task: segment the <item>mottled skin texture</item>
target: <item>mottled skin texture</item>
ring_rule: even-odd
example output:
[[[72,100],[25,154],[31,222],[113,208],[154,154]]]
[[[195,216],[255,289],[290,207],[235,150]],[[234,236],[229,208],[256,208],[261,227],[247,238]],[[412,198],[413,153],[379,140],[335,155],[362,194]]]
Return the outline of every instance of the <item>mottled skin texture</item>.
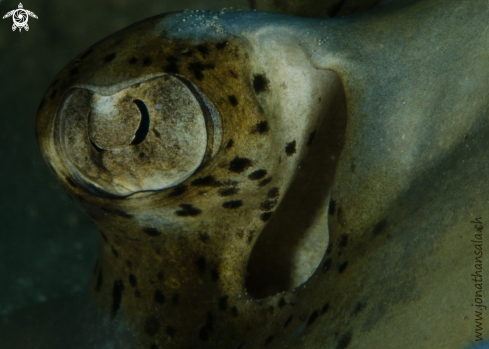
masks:
[[[470,275],[473,262],[471,246],[459,247],[473,235],[471,221],[489,209],[487,201],[472,193],[485,190],[487,174],[487,120],[489,100],[486,93],[489,50],[485,22],[489,12],[486,2],[437,0],[401,3],[346,20],[313,20],[258,13],[227,14],[215,19],[208,13],[203,20],[214,22],[200,28],[200,20],[181,13],[152,18],[124,29],[87,50],[65,67],[48,90],[38,113],[37,134],[45,159],[66,191],[93,217],[101,231],[101,249],[87,306],[86,315],[76,315],[65,343],[48,335],[41,348],[105,348],[110,341],[116,348],[337,348],[464,348],[473,342],[473,323],[463,320],[472,316]],[[206,160],[194,174],[174,188],[115,197],[80,180],[64,159],[56,124],[65,93],[72,87],[103,90],[107,95],[160,74],[178,74],[193,84],[218,109],[222,122],[222,143],[218,152]],[[326,213],[330,243],[316,272],[302,285],[290,291],[290,285],[246,294],[246,269],[253,246],[280,206],[294,179],[323,175],[327,164],[307,163],[311,137],[326,148],[311,148],[312,159],[336,155],[334,182],[327,171],[318,199],[309,207],[307,197],[298,200],[300,205]],[[294,106],[289,90],[298,95],[305,90],[311,101],[302,96]],[[322,143],[330,135],[339,145]],[[86,324],[106,321],[103,328]],[[298,171],[304,162],[305,174]],[[95,149],[88,156],[98,156]]]

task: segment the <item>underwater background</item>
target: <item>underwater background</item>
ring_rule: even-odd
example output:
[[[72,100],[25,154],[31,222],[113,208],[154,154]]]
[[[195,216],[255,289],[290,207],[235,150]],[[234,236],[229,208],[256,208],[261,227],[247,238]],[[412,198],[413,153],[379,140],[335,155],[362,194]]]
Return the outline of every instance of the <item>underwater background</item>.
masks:
[[[22,3],[24,8],[36,14],[39,19],[29,18],[29,31],[12,31],[12,17],[0,20],[0,316],[24,307],[50,301],[82,292],[87,288],[98,250],[98,236],[95,225],[68,197],[56,182],[42,159],[35,137],[35,119],[38,106],[45,91],[54,77],[71,59],[94,43],[135,22],[161,13],[191,9],[219,11],[224,8],[247,10],[249,6],[247,0],[186,0],[170,1],[90,0],[52,1],[28,0]],[[18,8],[18,1],[0,0],[0,18],[10,11]]]

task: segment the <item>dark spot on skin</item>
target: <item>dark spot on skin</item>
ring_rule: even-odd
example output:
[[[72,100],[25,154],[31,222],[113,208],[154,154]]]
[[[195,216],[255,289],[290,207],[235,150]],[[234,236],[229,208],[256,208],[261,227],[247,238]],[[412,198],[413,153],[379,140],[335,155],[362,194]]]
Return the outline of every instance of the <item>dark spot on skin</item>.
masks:
[[[261,187],[265,186],[271,182],[272,181],[272,177],[268,177],[270,178],[263,179],[263,180],[259,182],[259,186]]]
[[[80,60],[81,58],[82,60],[86,58],[93,52],[93,48],[89,48],[87,51],[80,56]]]
[[[231,187],[227,188],[223,188],[219,190],[219,195],[223,197],[231,196],[237,194],[239,190],[239,188],[234,187]]]
[[[341,335],[339,340],[335,349],[346,349],[351,341],[352,337],[352,335],[351,331],[348,331],[348,332]]]
[[[354,172],[356,167],[356,166],[353,162],[351,165],[351,172]]]
[[[286,304],[286,302],[284,298],[281,298],[278,304],[278,306],[281,310]]]
[[[159,281],[163,281],[164,279],[164,274],[161,270],[159,273],[158,271],[157,277]]]
[[[108,243],[108,239],[104,232],[102,231],[100,231],[100,233],[103,239],[106,243]]]
[[[274,336],[273,335],[269,336],[266,340],[265,339],[264,346],[266,346],[270,344],[274,338]]]
[[[334,5],[329,8],[328,13],[329,17],[335,17],[337,14],[345,4],[345,1],[347,0],[341,0],[336,4]]]
[[[284,327],[287,327],[289,325],[293,318],[293,314],[292,316],[291,314],[284,324]]]
[[[191,182],[191,185],[196,186],[201,186],[216,187],[222,185],[222,183],[218,181],[211,175],[209,175],[209,176],[197,178]]]
[[[324,304],[321,310],[321,314],[323,314],[327,312],[329,308],[329,303],[325,303],[327,304]]]
[[[366,308],[366,304],[362,302],[358,302],[355,307],[352,313],[354,315],[356,315],[361,312]]]
[[[129,282],[131,286],[135,288],[136,286],[137,288],[137,277],[133,274],[129,274]]]
[[[265,75],[263,74],[258,74],[253,76],[253,88],[257,94],[265,91],[268,89],[268,81]]]
[[[227,41],[225,41],[215,44],[216,49],[221,50],[225,48],[228,43]]]
[[[171,326],[167,326],[166,329],[166,334],[171,337],[174,337],[176,333],[176,329],[175,328]]]
[[[145,57],[143,60],[143,66],[146,67],[150,66],[152,63],[152,61],[150,57]]]
[[[340,206],[337,211],[337,215],[340,216],[342,213],[342,209]]]
[[[79,69],[76,67],[72,69],[71,70],[69,74],[71,78],[72,77],[78,73]]]
[[[287,156],[291,156],[296,153],[296,142],[294,139],[294,141],[287,143],[286,148],[285,146],[285,151],[287,155]]]
[[[207,329],[206,326],[202,326],[199,332],[199,339],[202,341],[207,341],[209,338],[209,334]]]
[[[198,268],[199,272],[204,273],[206,269],[206,259],[202,256],[196,260],[196,264]]]
[[[238,310],[236,306],[233,306],[231,309],[231,313],[236,317],[238,317]]]
[[[150,228],[145,228],[144,227],[143,232],[150,236],[154,237],[159,236],[162,234],[158,229],[149,227]]]
[[[373,235],[376,236],[380,234],[385,229],[387,225],[387,221],[384,219],[380,220],[375,226],[373,230]]]
[[[44,97],[41,101],[40,106],[39,104],[38,111],[40,111],[42,109],[45,104],[46,100],[45,102],[45,98]],[[49,164],[53,172],[54,175],[56,173],[53,168],[51,164]]]
[[[339,273],[343,273],[345,269],[346,269],[348,265],[348,261],[343,262],[338,268],[338,271]]]
[[[119,256],[118,252],[113,245],[112,247],[111,245],[111,249],[115,257],[118,257]]]
[[[260,170],[257,170],[248,175],[248,178],[251,180],[257,180],[261,179],[266,176],[267,172],[267,171],[263,169],[258,169]]]
[[[230,139],[227,144],[226,146],[226,150],[227,149],[233,148],[232,147],[234,143],[235,142],[231,139]]]
[[[158,332],[160,327],[160,323],[158,319],[154,316],[151,316],[147,318],[144,326],[144,330],[147,335],[152,336],[156,335]]]
[[[175,212],[178,216],[185,217],[191,216],[194,217],[198,215],[203,211],[199,209],[194,207],[190,204],[182,204],[178,206],[183,209],[182,210],[178,210]]]
[[[324,263],[323,267],[323,271],[328,271],[331,267],[332,263],[332,259],[330,258],[328,258]]]
[[[102,270],[100,269],[98,273],[97,281],[95,289],[97,292],[100,291],[102,285],[103,279]]]
[[[230,161],[229,167],[229,171],[236,173],[240,173],[242,172],[252,165],[252,161],[246,158],[235,157],[232,161]]]
[[[179,59],[173,56],[168,56],[167,59],[168,64],[163,67],[163,70],[168,73],[172,73],[177,74],[179,73],[179,69],[180,61]]]
[[[308,146],[309,147],[312,143],[315,137],[316,133],[316,131],[314,131],[310,133],[308,140],[306,144],[306,146]]]
[[[329,213],[330,215],[334,215],[335,214],[336,206],[336,201],[334,200],[330,200],[329,205]]]
[[[273,211],[271,212],[265,212],[260,215],[260,219],[264,222],[267,222],[271,217],[273,213]]]
[[[121,302],[122,298],[122,294],[124,289],[124,284],[122,280],[116,280],[114,283],[112,295],[112,301],[113,299],[112,306],[112,316],[115,316],[120,307]]]
[[[306,326],[310,326],[311,325],[315,322],[319,315],[319,310],[318,312],[317,310],[313,312],[310,316],[306,324]]]
[[[204,243],[207,243],[210,239],[210,237],[208,233],[206,232],[200,232],[198,234],[199,236],[199,240]]]
[[[228,300],[229,296],[228,295],[224,295],[220,297],[219,298],[219,308],[221,311],[225,311],[227,309],[228,305]]]
[[[211,277],[212,281],[218,281],[220,277],[219,273],[217,269],[212,269],[211,272]]]
[[[207,314],[206,327],[209,332],[212,332],[214,329],[214,325],[216,317],[215,316],[212,312],[209,311]]]
[[[250,244],[251,244],[252,240],[253,242],[254,235],[254,231],[250,231],[249,234],[248,238],[247,239],[247,243]]]
[[[342,234],[339,239],[339,244],[337,245],[341,248],[345,248],[347,246],[348,242],[348,235],[346,234]]]
[[[174,197],[179,196],[186,192],[187,188],[185,185],[180,185],[176,187],[175,187],[169,195],[170,197]]]
[[[235,95],[229,95],[228,97],[230,104],[234,107],[236,107],[238,105],[238,101]]]
[[[145,153],[144,152],[140,152],[139,154],[139,158],[142,159],[145,157]]]
[[[222,206],[223,208],[230,209],[235,209],[241,207],[243,204],[242,200],[235,200],[231,201],[228,201],[223,203]]]
[[[272,210],[275,206],[277,202],[277,200],[266,200],[260,204],[260,209],[263,211],[268,211]]]
[[[178,305],[180,297],[178,293],[174,293],[176,294],[173,294],[171,301],[172,305]]]
[[[326,252],[326,254],[327,254],[331,253],[332,249],[332,242],[329,242],[328,245]]]
[[[158,138],[161,138],[161,134],[154,128],[153,127],[153,131]]]
[[[273,199],[278,198],[279,194],[279,188],[275,187],[269,190],[267,194],[268,198]]]
[[[137,63],[138,59],[134,57],[133,57],[129,60],[129,64],[133,64]]]
[[[194,62],[189,64],[189,68],[193,73],[195,78],[200,81],[203,80],[204,76],[203,72],[206,70],[212,69],[216,68],[214,64],[204,64],[200,62]]]
[[[116,56],[116,53],[112,53],[104,57],[104,62],[107,63],[111,62]]]
[[[229,70],[229,74],[234,78],[238,78],[238,76],[233,70]]]
[[[202,55],[202,56],[206,56],[209,52],[209,50],[207,46],[205,45],[199,45],[198,44],[197,49]]]
[[[269,126],[267,121],[261,121],[254,126],[251,132],[252,134],[256,133],[263,134],[269,131]]]
[[[53,99],[54,99],[57,93],[57,89],[53,90],[50,96],[51,101]]]
[[[162,292],[158,290],[156,290],[154,296],[154,300],[155,302],[160,304],[164,304],[166,299]]]

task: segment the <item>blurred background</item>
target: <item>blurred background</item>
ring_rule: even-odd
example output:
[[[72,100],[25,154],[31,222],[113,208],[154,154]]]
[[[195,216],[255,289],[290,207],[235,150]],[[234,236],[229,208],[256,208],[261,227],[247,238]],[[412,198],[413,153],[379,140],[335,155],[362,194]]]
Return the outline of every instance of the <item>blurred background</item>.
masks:
[[[34,130],[37,108],[46,89],[58,71],[64,67],[72,58],[94,43],[114,32],[142,19],[165,12],[193,9],[218,11],[224,8],[249,10],[248,0],[181,0],[177,1],[145,0],[136,1],[124,0],[50,0],[26,0],[22,2],[25,9],[35,13],[39,19],[30,18],[28,22],[30,28],[28,32],[12,31],[12,17],[0,20],[0,316],[20,308],[78,293],[87,287],[96,258],[98,246],[98,235],[94,224],[67,196],[59,187],[43,162],[36,142]],[[10,11],[18,8],[18,1],[0,0],[0,18]]]

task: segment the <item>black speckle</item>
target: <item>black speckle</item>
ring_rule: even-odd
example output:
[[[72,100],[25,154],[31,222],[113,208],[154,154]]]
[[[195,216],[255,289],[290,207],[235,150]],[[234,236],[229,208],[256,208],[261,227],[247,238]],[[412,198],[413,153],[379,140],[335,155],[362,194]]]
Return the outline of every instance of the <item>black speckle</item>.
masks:
[[[78,73],[79,69],[76,67],[72,69],[71,70],[69,74],[71,78],[72,77]]]
[[[189,64],[189,69],[193,72],[194,76],[198,81],[203,80],[204,76],[203,72],[206,70],[212,69],[216,68],[214,64],[204,64],[200,62],[194,62]]]
[[[162,271],[160,271],[157,273],[157,277],[159,281],[163,281],[164,279],[164,272]]]
[[[260,170],[257,170],[248,175],[248,178],[251,180],[257,180],[261,179],[266,176],[267,172],[267,171],[263,169],[258,169]]]
[[[129,274],[129,282],[132,287],[137,287],[137,277],[133,274],[131,274],[133,273]]]
[[[176,329],[175,328],[171,326],[167,326],[166,329],[166,334],[171,337],[174,337],[176,333]]]
[[[104,232],[100,230],[100,233],[103,239],[106,243],[108,243],[108,239]]]
[[[159,131],[158,131],[154,128],[153,127],[153,131],[158,138],[161,138],[161,135]]]
[[[119,256],[118,252],[114,246],[111,246],[111,249],[115,257],[118,257]]]
[[[174,293],[176,294],[173,294],[171,301],[172,305],[178,305],[180,297],[178,293]]]
[[[340,336],[340,338],[335,349],[346,349],[348,346],[352,338],[352,334],[351,331],[349,331]]]
[[[234,107],[236,107],[238,105],[238,101],[235,95],[229,95],[228,97],[230,104]]]
[[[204,243],[205,243],[209,242],[210,238],[209,234],[206,232],[200,232],[198,233],[199,237],[199,240]]]
[[[287,304],[284,298],[282,297],[279,302],[278,305],[279,308],[281,309]]]
[[[387,221],[384,219],[380,220],[375,226],[373,230],[373,235],[376,236],[380,234],[386,227],[387,225]]]
[[[323,271],[328,271],[331,267],[332,263],[332,259],[330,258],[326,259],[326,260],[323,265]]]
[[[116,280],[114,283],[112,295],[112,301],[113,299],[112,306],[112,316],[115,316],[120,307],[121,302],[122,298],[122,294],[124,289],[124,284],[122,280]]]
[[[233,201],[228,201],[223,203],[222,206],[223,208],[230,209],[235,209],[241,207],[243,204],[242,200],[231,200]]]
[[[209,50],[207,46],[205,45],[199,45],[196,47],[198,51],[203,55],[201,56],[206,56],[209,52]]]
[[[191,216],[193,217],[198,215],[203,211],[199,209],[194,207],[190,204],[182,204],[178,206],[183,209],[181,210],[177,210],[175,213],[179,216],[184,217]]]
[[[179,196],[186,192],[187,188],[185,185],[180,185],[176,187],[175,187],[169,195],[170,197],[174,197]]]
[[[271,217],[273,213],[273,211],[271,212],[265,212],[260,215],[260,219],[264,222],[267,222]]]
[[[166,299],[162,292],[158,290],[156,290],[154,296],[154,300],[155,302],[160,304],[164,304]]]
[[[116,56],[116,53],[112,53],[104,57],[104,62],[107,63],[111,62]]]
[[[215,315],[211,312],[209,311],[207,314],[206,327],[209,332],[212,332],[214,329],[214,324],[216,319]]]
[[[287,156],[291,156],[296,153],[296,142],[294,139],[294,141],[287,143],[286,148],[285,146],[285,151],[287,155]]]
[[[154,237],[159,236],[162,234],[159,230],[155,228],[149,227],[150,228],[145,228],[144,227],[143,232],[150,236]]]
[[[225,41],[215,44],[216,49],[221,50],[225,48],[228,43],[227,41]]]
[[[230,161],[229,167],[229,171],[236,173],[240,173],[242,172],[252,165],[252,161],[246,158],[235,157],[232,161]]]
[[[355,307],[352,313],[354,315],[356,315],[361,312],[366,308],[366,304],[362,302],[358,302]]]
[[[329,303],[325,303],[327,304],[324,304],[321,310],[321,314],[323,314],[327,312],[329,308]]]
[[[137,63],[138,59],[134,57],[133,57],[129,60],[129,64],[132,64],[130,65]]]
[[[234,78],[238,78],[238,75],[233,70],[229,70],[229,74]]]
[[[195,186],[199,186],[216,187],[222,185],[222,183],[218,181],[211,175],[204,177],[200,177],[196,179],[191,182],[191,185]]]
[[[345,248],[347,246],[348,242],[348,234],[345,234],[345,233],[341,235],[339,239],[339,244],[337,245],[341,248]]]
[[[207,341],[209,338],[209,334],[207,329],[206,326],[202,326],[199,332],[199,339],[203,341]]]
[[[175,73],[175,74],[179,73],[179,69],[180,61],[179,59],[173,56],[168,56],[167,59],[168,64],[163,67],[163,70],[168,73]]]
[[[251,131],[252,134],[256,133],[263,134],[269,131],[269,126],[267,121],[261,121],[255,125]]]
[[[267,200],[261,203],[260,205],[260,209],[263,211],[271,211],[275,206],[277,202],[277,200],[273,199],[275,200]]]
[[[270,344],[274,338],[274,336],[273,335],[269,336],[266,340],[265,339],[264,346],[266,346]]]
[[[198,268],[199,272],[204,273],[206,269],[206,259],[202,256],[196,260],[196,264]]]
[[[272,181],[272,177],[268,177],[270,178],[266,178],[260,181],[259,184],[260,187],[266,186],[268,184]]]
[[[228,295],[224,295],[220,297],[219,298],[219,308],[221,311],[225,311],[227,309],[228,305],[228,300],[229,296]]]
[[[233,306],[231,309],[231,313],[236,317],[238,317],[238,310],[236,306]]]
[[[151,316],[147,318],[144,326],[144,330],[147,335],[152,336],[156,335],[158,332],[160,327],[160,323],[158,319],[154,316]]]
[[[328,9],[328,16],[331,17],[335,17],[337,14],[345,4],[346,0],[340,0],[338,3],[332,6]]]
[[[87,50],[84,54],[80,56],[80,60],[81,58],[82,60],[86,58],[93,52],[93,48],[91,48]]]
[[[143,66],[146,67],[150,66],[152,63],[152,61],[150,57],[145,57],[143,60]]]
[[[278,198],[279,194],[279,188],[275,187],[273,188],[271,188],[268,192],[267,196],[271,199]]]
[[[336,201],[334,200],[330,200],[329,205],[329,213],[330,215],[334,215],[335,214],[336,206]]]
[[[265,91],[268,89],[268,81],[265,75],[263,74],[258,74],[253,76],[253,88],[257,94]]]
[[[239,190],[239,188],[234,187],[231,187],[227,188],[223,188],[219,190],[219,195],[223,197],[231,196],[237,194]]]
[[[293,314],[292,316],[291,314],[284,324],[284,327],[287,327],[289,325],[293,318]]]
[[[308,146],[309,147],[312,143],[315,137],[316,133],[316,131],[314,131],[310,133],[308,140],[306,144],[306,146]]]
[[[328,244],[328,246],[326,250],[326,254],[330,254],[332,250],[332,244],[331,240]]]
[[[339,273],[343,273],[345,269],[346,269],[348,265],[348,261],[343,262],[338,268],[338,271]]]
[[[319,310],[318,312],[317,310],[313,312],[310,316],[306,324],[306,326],[310,326],[311,325],[315,322],[319,315]]]
[[[100,291],[103,280],[102,270],[100,269],[98,273],[97,281],[95,289],[97,292]]]
[[[51,94],[50,97],[51,100],[54,99],[57,93],[57,89],[54,89]]]
[[[226,147],[226,149],[228,149],[232,148],[233,144],[234,146],[234,141],[231,139],[230,139],[227,144]]]
[[[217,269],[212,269],[211,272],[211,279],[214,281],[218,281],[220,277],[220,275]]]

